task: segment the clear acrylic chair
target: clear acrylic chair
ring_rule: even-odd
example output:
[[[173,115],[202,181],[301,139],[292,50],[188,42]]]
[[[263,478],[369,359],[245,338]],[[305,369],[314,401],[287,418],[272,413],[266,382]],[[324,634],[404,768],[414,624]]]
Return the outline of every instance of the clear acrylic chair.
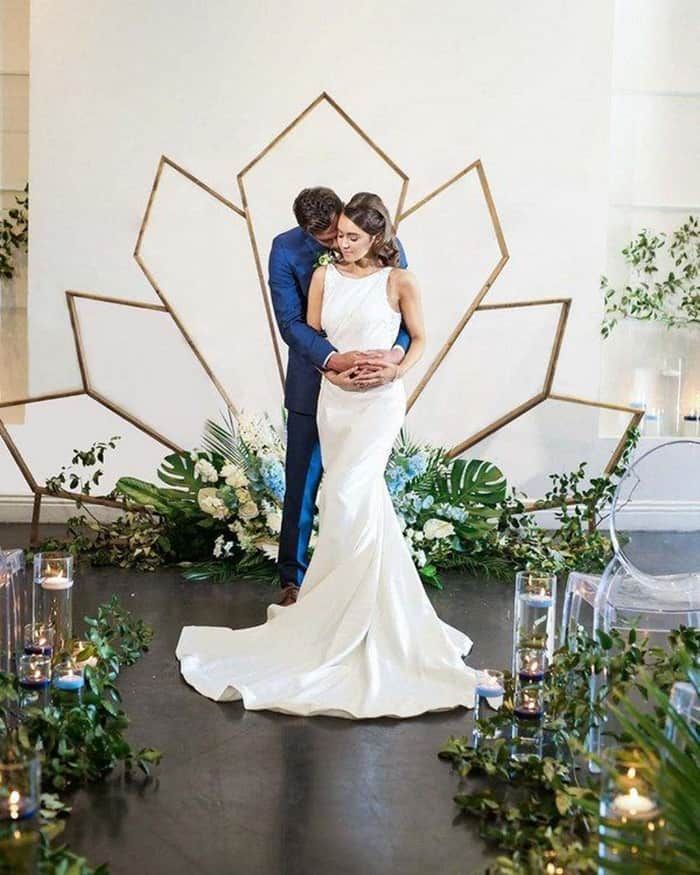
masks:
[[[609,522],[614,556],[604,571],[596,592],[593,608],[593,633],[635,629],[649,637],[659,633],[658,645],[667,643],[667,634],[681,625],[700,628],[700,441],[680,440],[658,445],[640,456],[630,467],[618,485],[612,503]],[[596,754],[600,749],[600,726],[595,726],[589,739],[589,750]],[[591,676],[591,696],[593,701],[606,677]],[[652,517],[650,526],[646,521],[654,514],[665,517],[663,531],[659,526],[660,519]],[[654,527],[642,534],[634,530]]]
[[[573,571],[568,574],[563,604],[560,631],[560,647],[566,646],[575,651],[577,639],[576,634],[580,627],[585,628],[582,615],[582,609],[586,606],[587,613],[592,616],[596,596],[601,578],[601,574],[592,574]],[[592,624],[592,619],[588,624],[590,632]]]

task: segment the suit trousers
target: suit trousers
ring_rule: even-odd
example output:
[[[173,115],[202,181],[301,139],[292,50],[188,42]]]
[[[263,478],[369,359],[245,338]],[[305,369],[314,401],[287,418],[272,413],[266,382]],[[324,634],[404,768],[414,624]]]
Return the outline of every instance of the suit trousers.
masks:
[[[315,414],[305,414],[289,410],[287,420],[287,444],[285,469],[286,485],[279,545],[278,568],[282,587],[292,584],[301,586],[308,564],[308,549],[313,523],[317,493],[322,474],[321,452]]]

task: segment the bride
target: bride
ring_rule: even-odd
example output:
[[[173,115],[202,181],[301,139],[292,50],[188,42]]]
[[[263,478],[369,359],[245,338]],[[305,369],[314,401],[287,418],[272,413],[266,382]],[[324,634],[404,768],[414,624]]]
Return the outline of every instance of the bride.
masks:
[[[295,605],[269,605],[264,625],[236,630],[219,627],[183,627],[176,651],[184,678],[202,694],[218,701],[242,699],[245,707],[309,716],[322,714],[348,718],[407,717],[430,711],[473,706],[476,675],[462,660],[472,647],[469,637],[437,618],[405,544],[384,479],[385,466],[404,420],[406,399],[402,376],[422,357],[425,340],[419,290],[413,274],[398,268],[398,252],[388,211],[378,195],[359,193],[346,205],[338,221],[338,245],[343,261],[316,269],[309,290],[307,322],[317,330],[324,330],[336,349],[386,349],[392,345],[402,318],[412,340],[408,351],[389,384],[375,378],[370,369],[355,369],[340,375],[326,372],[319,397],[317,416],[324,476],[319,502],[319,537]]]

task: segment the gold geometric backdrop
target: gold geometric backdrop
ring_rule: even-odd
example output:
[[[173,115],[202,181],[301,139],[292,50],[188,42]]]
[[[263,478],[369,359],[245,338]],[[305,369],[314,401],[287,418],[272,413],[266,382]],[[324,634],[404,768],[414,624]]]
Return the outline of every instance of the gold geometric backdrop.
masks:
[[[240,223],[248,237],[260,298],[253,300],[247,280],[234,289],[221,289],[221,294],[236,295],[236,306],[255,309],[274,354],[274,369],[283,385],[284,373],[282,346],[274,319],[262,261],[260,239],[269,239],[272,230],[257,216],[255,197],[269,196],[261,185],[259,172],[266,162],[295,162],[294,146],[289,146],[289,135],[321,108],[332,111],[335,120],[355,133],[354,148],[361,148],[392,173],[396,198],[393,208],[396,228],[421,220],[442,199],[457,195],[461,184],[470,183],[482,202],[485,228],[489,230],[494,251],[494,262],[484,264],[484,273],[477,287],[465,290],[448,302],[455,326],[444,336],[428,328],[427,364],[410,385],[407,411],[414,407],[435,375],[450,367],[450,355],[464,335],[465,327],[473,320],[545,308],[557,314],[551,338],[544,344],[550,348],[541,383],[534,393],[506,409],[485,426],[464,435],[451,446],[450,453],[454,458],[532,409],[550,400],[620,412],[628,416],[628,423],[604,470],[609,473],[617,464],[629,430],[639,423],[642,413],[634,408],[557,394],[551,390],[571,308],[571,299],[563,297],[492,303],[485,300],[510,257],[482,161],[477,158],[418,202],[406,206],[410,178],[329,95],[324,92],[311,103],[236,175],[241,205],[222,195],[165,155],[160,159],[136,242],[133,256],[159,300],[157,304],[100,295],[93,292],[67,290],[65,294],[81,379],[81,389],[0,401],[0,435],[34,497],[32,541],[36,543],[42,498],[49,490],[37,481],[7,429],[2,410],[83,395],[89,397],[172,451],[184,449],[148,421],[148,415],[129,408],[125,402],[108,397],[94,380],[83,334],[80,306],[132,308],[135,317],[169,319],[228,409],[234,414],[247,405],[229,395],[225,382],[208,356],[205,331],[192,329],[169,297],[167,268],[163,279],[149,260],[149,234],[152,215],[158,208],[165,173],[173,174],[177,183],[196,187],[224,213],[227,222]],[[119,501],[63,491],[51,494],[99,505],[120,506]],[[251,274],[250,265],[241,264],[239,274],[244,280]],[[459,245],[464,257],[470,257],[467,242]],[[450,382],[458,383],[457,375],[450,374]],[[453,402],[459,405],[458,391]],[[479,244],[479,252],[489,249]],[[235,324],[231,330],[235,344]],[[431,312],[426,303],[426,318]],[[389,203],[388,192],[382,191]]]

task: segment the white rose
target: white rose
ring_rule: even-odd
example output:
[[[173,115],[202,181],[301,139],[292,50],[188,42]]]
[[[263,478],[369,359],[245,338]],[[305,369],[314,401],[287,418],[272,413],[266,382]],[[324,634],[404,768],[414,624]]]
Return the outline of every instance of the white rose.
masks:
[[[247,489],[243,488],[237,488],[235,491],[236,496],[240,504],[244,504],[250,501],[251,497],[250,493]]]
[[[248,479],[240,468],[236,465],[232,463],[226,463],[222,468],[220,476],[224,478],[227,485],[234,489],[240,489],[248,486]]]
[[[194,476],[204,482],[209,482],[214,483],[218,481],[219,477],[215,467],[210,462],[205,459],[200,459],[195,463],[194,470]]]
[[[423,527],[423,532],[426,539],[432,540],[445,538],[449,537],[455,533],[454,526],[449,522],[434,518],[427,520]]]
[[[247,501],[240,506],[238,512],[240,517],[244,520],[249,520],[258,516],[259,510],[257,505],[252,501]]]
[[[282,513],[278,510],[274,510],[266,512],[266,524],[268,528],[272,533],[277,534],[281,531]]]
[[[222,554],[224,545],[224,535],[219,535],[214,542],[213,553],[214,558],[220,558]]]
[[[419,542],[423,541],[425,536],[424,535],[422,531],[416,531],[413,535],[413,540],[417,542]]]
[[[312,529],[311,535],[310,533],[309,545],[312,549],[314,548],[318,540],[318,535],[316,531]]]
[[[216,488],[211,487],[199,489],[197,496],[198,505],[203,512],[217,519],[224,519],[229,516],[229,511],[223,501],[218,497]]]
[[[422,567],[426,565],[427,559],[425,552],[422,550],[418,550],[414,552],[414,558],[416,563],[418,567]]]

